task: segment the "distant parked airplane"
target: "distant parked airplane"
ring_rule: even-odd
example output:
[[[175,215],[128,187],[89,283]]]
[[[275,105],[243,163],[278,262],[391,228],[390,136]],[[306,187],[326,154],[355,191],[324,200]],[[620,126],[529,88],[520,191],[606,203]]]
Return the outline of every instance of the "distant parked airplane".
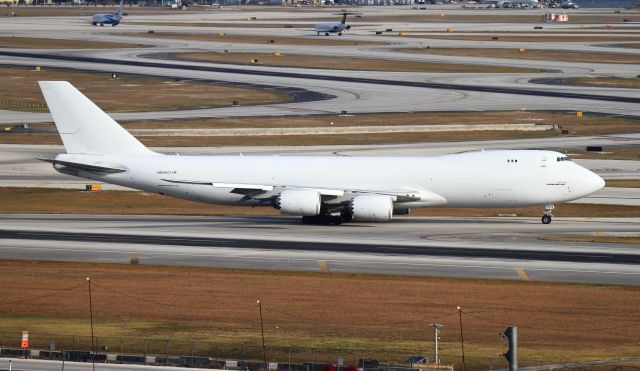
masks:
[[[104,27],[104,24],[110,24],[114,27],[122,22],[122,14],[123,0],[120,0],[120,4],[115,13],[111,14],[96,14],[92,16],[92,25],[95,26],[99,25]]]
[[[541,150],[504,150],[471,152],[432,157],[355,157],[333,156],[178,156],[157,154],[147,148],[67,81],[40,81],[40,86],[67,153],[43,161],[51,163],[58,172],[70,175],[205,203],[275,207],[284,214],[301,216],[304,223],[339,224],[353,220],[375,222],[391,221],[393,214],[407,214],[410,208],[437,207],[513,207],[545,205],[542,223],[549,224],[554,203],[575,200],[589,195],[603,188],[605,184],[601,177],[573,162],[561,153]]]
[[[327,37],[331,33],[337,33],[340,37],[343,31],[348,30],[352,27],[346,24],[346,19],[347,15],[355,13],[343,12],[336,15],[342,15],[342,19],[341,22],[321,23],[316,24],[315,30],[319,36],[323,32]]]

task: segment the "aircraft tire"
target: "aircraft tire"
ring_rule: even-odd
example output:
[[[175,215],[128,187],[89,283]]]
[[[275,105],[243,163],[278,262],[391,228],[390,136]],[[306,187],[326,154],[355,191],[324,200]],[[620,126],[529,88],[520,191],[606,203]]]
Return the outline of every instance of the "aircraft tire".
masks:
[[[329,36],[329,33],[327,32],[326,31],[325,36]]]
[[[541,222],[544,224],[550,224],[552,221],[552,217],[549,215],[543,215],[541,219]]]
[[[100,26],[103,27],[105,25],[102,23],[100,23]]]
[[[342,36],[342,32],[340,32],[339,31],[338,36]]]

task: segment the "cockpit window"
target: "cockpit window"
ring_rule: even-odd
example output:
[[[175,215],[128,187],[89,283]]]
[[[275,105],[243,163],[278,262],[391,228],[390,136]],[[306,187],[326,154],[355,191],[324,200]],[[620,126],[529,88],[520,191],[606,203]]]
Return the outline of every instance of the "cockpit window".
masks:
[[[567,157],[557,157],[557,162],[566,161],[570,161],[572,160]]]

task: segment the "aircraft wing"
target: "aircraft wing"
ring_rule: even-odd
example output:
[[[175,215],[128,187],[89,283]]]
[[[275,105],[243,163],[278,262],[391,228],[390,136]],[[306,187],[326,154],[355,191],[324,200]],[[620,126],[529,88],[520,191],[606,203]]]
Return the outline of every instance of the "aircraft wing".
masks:
[[[436,193],[423,189],[400,188],[360,189],[352,188],[338,189],[332,188],[302,185],[269,185],[234,183],[228,183],[201,181],[194,181],[161,179],[170,183],[202,185],[212,186],[216,188],[232,188],[232,193],[241,194],[256,199],[263,199],[272,197],[285,190],[298,189],[302,189],[313,190],[319,192],[321,196],[329,198],[348,197],[354,197],[358,195],[373,194],[390,196],[396,202],[409,202],[414,201],[427,202],[434,205],[445,204],[447,200]]]

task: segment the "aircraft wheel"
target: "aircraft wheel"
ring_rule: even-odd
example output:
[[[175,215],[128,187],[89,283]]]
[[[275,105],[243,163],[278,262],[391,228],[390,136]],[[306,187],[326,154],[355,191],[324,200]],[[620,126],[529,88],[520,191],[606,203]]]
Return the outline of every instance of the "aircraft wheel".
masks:
[[[550,224],[552,220],[552,217],[549,215],[546,215],[542,216],[541,220],[543,224]]]
[[[338,36],[342,36],[342,32],[340,32],[339,31]]]
[[[331,223],[337,226],[337,225],[341,225],[343,222],[343,220],[341,216],[332,216],[331,219]]]
[[[329,36],[329,33],[327,32],[326,31],[325,36]]]
[[[94,26],[97,26],[97,23],[96,22],[92,22],[93,27]]]
[[[102,23],[100,23],[100,26],[103,27],[105,25]]]

